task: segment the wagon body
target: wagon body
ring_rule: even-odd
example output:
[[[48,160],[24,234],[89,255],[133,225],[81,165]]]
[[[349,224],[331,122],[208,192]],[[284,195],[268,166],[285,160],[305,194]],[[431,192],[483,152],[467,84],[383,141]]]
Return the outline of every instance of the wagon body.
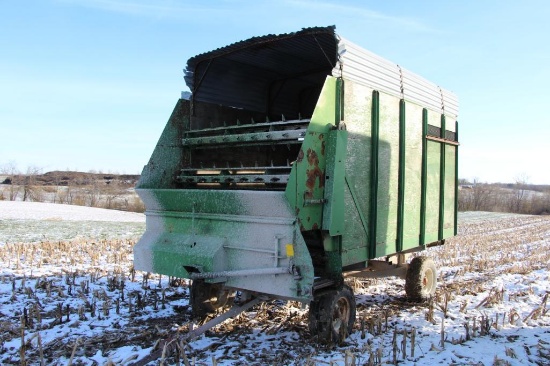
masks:
[[[337,36],[333,27],[305,29],[295,33],[257,37],[193,57],[188,61],[185,78],[192,93],[191,99],[178,101],[136,188],[146,207],[146,232],[135,247],[135,269],[220,284],[227,288],[265,294],[273,297],[309,302],[324,288],[338,286],[347,271],[369,268],[372,259],[417,251],[456,234],[457,219],[458,104],[455,95],[432,83]]]

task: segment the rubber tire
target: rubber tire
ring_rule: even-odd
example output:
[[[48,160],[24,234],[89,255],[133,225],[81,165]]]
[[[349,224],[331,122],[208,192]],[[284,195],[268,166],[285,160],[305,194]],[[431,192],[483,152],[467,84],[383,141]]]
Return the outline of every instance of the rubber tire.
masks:
[[[214,313],[219,309],[223,307],[227,304],[229,298],[230,292],[223,287],[223,285],[214,283],[208,283],[203,280],[194,280],[191,286],[190,297],[190,301],[193,317],[198,318],[203,318],[210,314]]]
[[[349,286],[345,285],[340,289],[334,289],[327,291],[315,296],[314,300],[310,303],[309,316],[309,327],[310,333],[314,336],[316,335],[321,343],[332,344],[330,343],[342,344],[347,337],[351,334],[356,317],[356,304],[354,295],[352,290]]]
[[[405,288],[406,294],[409,300],[415,302],[420,302],[425,301],[434,296],[437,285],[437,270],[434,262],[431,258],[420,256],[412,259],[411,263],[409,265],[406,276]]]

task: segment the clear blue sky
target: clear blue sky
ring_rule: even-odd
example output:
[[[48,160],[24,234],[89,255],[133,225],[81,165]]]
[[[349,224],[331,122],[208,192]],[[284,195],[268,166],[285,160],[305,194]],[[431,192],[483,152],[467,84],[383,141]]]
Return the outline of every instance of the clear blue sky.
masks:
[[[45,170],[100,170],[104,172],[139,173],[146,162],[182,90],[186,90],[182,71],[189,57],[253,36],[292,32],[308,26],[336,25],[338,34],[456,93],[460,101],[460,177],[490,182],[510,182],[522,174],[532,183],[550,184],[550,119],[548,111],[550,86],[550,2],[494,0],[478,1],[350,1],[290,1],[229,0],[223,1],[115,0],[0,0],[0,165],[15,162],[21,171],[33,165]]]

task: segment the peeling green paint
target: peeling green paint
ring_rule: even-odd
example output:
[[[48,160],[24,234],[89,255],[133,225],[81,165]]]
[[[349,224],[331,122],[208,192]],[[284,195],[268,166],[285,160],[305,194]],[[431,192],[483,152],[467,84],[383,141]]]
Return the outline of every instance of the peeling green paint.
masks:
[[[322,217],[323,211],[323,206],[319,204],[309,204],[309,202],[318,202],[324,200],[326,159],[326,145],[329,131],[339,123],[338,117],[340,92],[339,86],[340,80],[333,77],[327,77],[312,117],[307,129],[299,154],[292,168],[285,194],[290,204],[294,209],[302,231],[322,229],[323,221]]]

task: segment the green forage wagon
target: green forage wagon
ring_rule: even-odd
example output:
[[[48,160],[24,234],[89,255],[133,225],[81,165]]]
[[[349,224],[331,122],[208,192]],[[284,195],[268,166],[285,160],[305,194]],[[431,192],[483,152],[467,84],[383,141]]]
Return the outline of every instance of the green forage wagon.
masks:
[[[135,247],[135,269],[192,280],[190,303],[195,316],[204,316],[226,305],[237,291],[243,304],[270,299],[287,299],[309,304],[310,330],[322,341],[342,341],[351,331],[355,318],[355,299],[351,288],[343,283],[346,276],[376,277],[398,275],[406,278],[405,291],[415,301],[433,295],[436,285],[436,268],[433,261],[418,255],[408,264],[406,256],[457,234],[458,102],[456,96],[419,76],[336,35],[334,27],[314,27],[293,33],[255,37],[190,58],[185,69],[185,80],[192,93],[189,100],[179,99],[136,188],[146,207],[147,230]]]

